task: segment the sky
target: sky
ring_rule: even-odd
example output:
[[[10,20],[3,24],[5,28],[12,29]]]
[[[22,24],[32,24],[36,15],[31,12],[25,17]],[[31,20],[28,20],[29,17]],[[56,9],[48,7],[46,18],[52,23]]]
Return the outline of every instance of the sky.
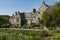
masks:
[[[14,14],[15,11],[26,12],[31,12],[34,7],[37,11],[38,10],[42,4],[42,2],[43,0],[0,0],[0,15],[10,15]],[[44,0],[46,4],[49,5],[53,5],[60,0]]]

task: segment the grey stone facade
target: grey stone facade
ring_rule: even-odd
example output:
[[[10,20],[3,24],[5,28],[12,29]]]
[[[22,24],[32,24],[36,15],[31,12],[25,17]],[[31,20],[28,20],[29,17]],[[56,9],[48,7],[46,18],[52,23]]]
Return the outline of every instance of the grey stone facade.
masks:
[[[28,24],[32,24],[30,23],[38,24],[38,20],[42,18],[41,17],[44,11],[46,11],[51,7],[47,5],[46,5],[44,1],[43,2],[40,8],[36,11],[36,9],[33,9],[32,12],[27,12],[29,13],[22,12],[22,13],[18,11],[19,12],[15,12],[10,18],[9,21],[10,23],[20,27],[21,26],[23,26],[21,25],[25,23]],[[25,22],[25,20],[26,20],[26,21]]]

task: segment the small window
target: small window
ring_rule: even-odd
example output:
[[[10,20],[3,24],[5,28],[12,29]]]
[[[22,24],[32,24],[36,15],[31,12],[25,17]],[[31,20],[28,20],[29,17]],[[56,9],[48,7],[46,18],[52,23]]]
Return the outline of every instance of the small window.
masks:
[[[40,18],[37,19],[40,20]]]
[[[40,14],[40,12],[37,13]]]
[[[11,15],[14,16],[14,15],[15,14]]]
[[[17,18],[16,21],[19,22],[19,18]]]

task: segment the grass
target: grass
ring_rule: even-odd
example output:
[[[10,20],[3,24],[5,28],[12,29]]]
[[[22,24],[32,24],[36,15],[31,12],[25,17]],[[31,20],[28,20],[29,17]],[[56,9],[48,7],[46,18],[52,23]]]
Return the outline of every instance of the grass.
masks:
[[[35,40],[33,39],[37,40],[40,39],[39,34],[39,32],[37,31],[19,31],[15,30],[3,29],[1,27],[0,32],[0,40]]]
[[[45,38],[46,37],[46,38],[51,37],[52,40],[60,40],[60,36],[59,35],[60,35],[60,31],[57,30],[51,33],[52,33],[47,35],[47,37],[46,36],[42,38],[42,36],[40,36],[42,32],[43,34],[43,36],[47,34],[44,34],[45,32],[44,31],[17,31],[17,30],[2,29],[2,28],[0,29],[0,40],[43,40],[43,38]],[[45,40],[45,39],[44,40]]]

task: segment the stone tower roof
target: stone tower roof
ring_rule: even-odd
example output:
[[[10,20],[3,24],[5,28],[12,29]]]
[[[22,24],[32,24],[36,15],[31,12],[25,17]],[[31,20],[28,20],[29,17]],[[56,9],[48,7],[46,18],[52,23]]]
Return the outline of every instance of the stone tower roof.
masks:
[[[44,0],[43,1],[41,6],[38,10],[39,13],[40,11],[42,6],[44,6],[48,7],[50,6],[46,4]]]

